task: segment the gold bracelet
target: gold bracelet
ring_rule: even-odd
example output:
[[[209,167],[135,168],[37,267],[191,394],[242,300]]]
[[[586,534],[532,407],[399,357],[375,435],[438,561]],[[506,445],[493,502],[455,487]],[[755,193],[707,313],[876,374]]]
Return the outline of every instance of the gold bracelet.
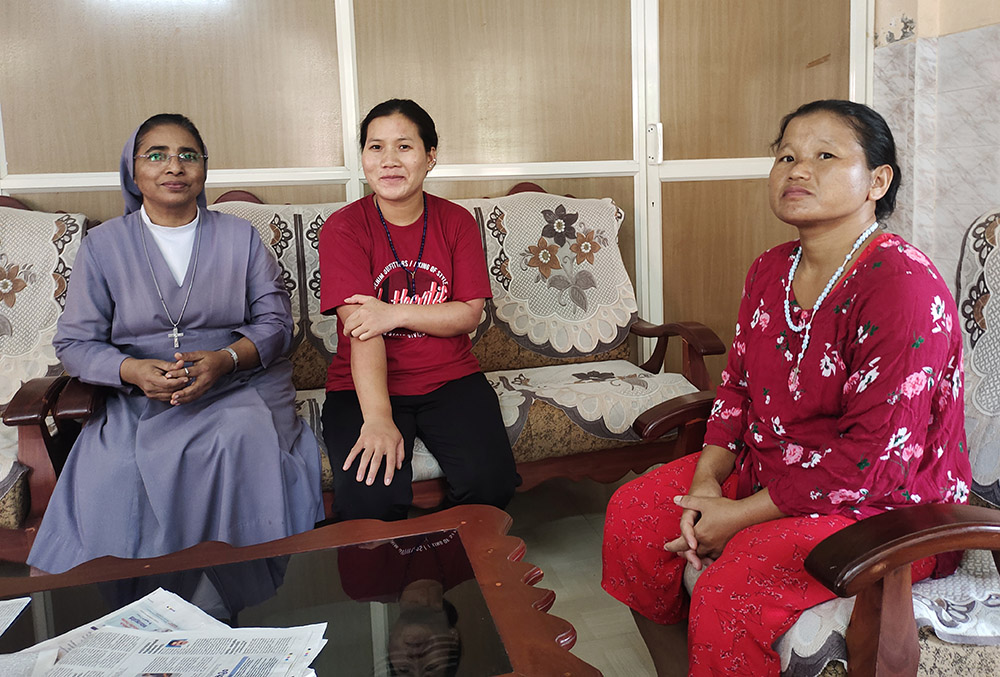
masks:
[[[239,360],[238,355],[234,349],[230,347],[226,347],[221,350],[229,353],[233,361],[234,367],[232,373],[235,373],[239,368]]]

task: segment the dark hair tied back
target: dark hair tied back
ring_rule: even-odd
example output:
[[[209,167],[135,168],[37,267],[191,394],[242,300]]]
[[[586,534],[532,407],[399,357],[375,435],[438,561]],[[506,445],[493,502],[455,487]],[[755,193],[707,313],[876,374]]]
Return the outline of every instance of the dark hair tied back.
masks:
[[[814,101],[803,105],[782,119],[778,136],[771,146],[775,150],[781,143],[788,124],[795,118],[819,112],[828,112],[838,116],[852,127],[865,154],[868,169],[872,170],[883,165],[888,165],[892,170],[893,176],[889,187],[884,196],[877,201],[875,214],[877,219],[881,220],[892,214],[895,208],[896,197],[901,180],[901,173],[897,162],[895,141],[889,126],[880,114],[866,105],[845,100],[831,100]]]
[[[359,140],[362,150],[366,144],[369,124],[375,119],[396,114],[401,114],[412,122],[417,127],[420,137],[424,144],[425,153],[438,146],[438,137],[433,120],[423,108],[413,101],[408,99],[390,99],[379,104],[372,108],[361,123]]]

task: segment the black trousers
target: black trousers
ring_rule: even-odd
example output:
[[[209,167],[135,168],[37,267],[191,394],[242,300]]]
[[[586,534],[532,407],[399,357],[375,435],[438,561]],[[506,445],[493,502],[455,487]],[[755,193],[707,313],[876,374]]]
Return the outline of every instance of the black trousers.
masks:
[[[412,502],[412,457],[415,436],[421,438],[440,465],[448,485],[448,502],[452,504],[480,503],[505,508],[520,481],[496,395],[483,374],[475,373],[448,383],[426,395],[390,396],[393,420],[404,439],[405,455],[402,468],[396,471],[390,486],[384,484],[384,460],[373,485],[369,486],[355,479],[360,459],[360,455],[346,472],[341,469],[351,449],[357,441],[364,420],[355,390],[327,392],[323,410],[323,431],[334,474],[334,508],[341,519],[375,518],[385,520],[404,519]]]

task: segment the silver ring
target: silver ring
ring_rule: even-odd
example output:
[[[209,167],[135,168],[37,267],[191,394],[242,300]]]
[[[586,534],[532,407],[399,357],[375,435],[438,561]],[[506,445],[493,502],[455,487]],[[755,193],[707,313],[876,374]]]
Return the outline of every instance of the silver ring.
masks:
[[[185,366],[184,369],[186,376],[190,376],[189,368]]]

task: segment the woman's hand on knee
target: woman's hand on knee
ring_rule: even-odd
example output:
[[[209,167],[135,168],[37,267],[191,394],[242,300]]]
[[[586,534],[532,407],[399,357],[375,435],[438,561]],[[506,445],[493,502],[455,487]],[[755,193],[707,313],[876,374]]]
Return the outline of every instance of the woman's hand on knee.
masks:
[[[401,469],[404,457],[404,442],[401,434],[390,418],[386,421],[379,420],[365,421],[362,426],[358,440],[350,452],[342,468],[346,472],[356,459],[360,457],[356,474],[356,481],[360,482],[364,481],[369,486],[373,485],[384,457],[385,461],[384,484],[387,486],[391,484],[395,471]]]

